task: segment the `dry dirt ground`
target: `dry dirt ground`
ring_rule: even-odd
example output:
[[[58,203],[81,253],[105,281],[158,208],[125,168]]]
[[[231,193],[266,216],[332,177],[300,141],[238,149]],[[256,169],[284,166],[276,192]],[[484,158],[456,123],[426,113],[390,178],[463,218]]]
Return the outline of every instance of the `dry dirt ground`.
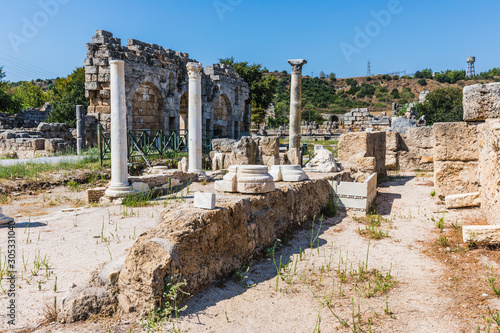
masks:
[[[233,275],[189,299],[185,304],[187,308],[171,321],[152,324],[153,320],[149,319],[149,331],[169,332],[447,332],[495,332],[499,321],[500,300],[488,283],[488,276],[500,279],[498,268],[500,258],[498,250],[461,242],[461,224],[483,224],[479,209],[446,211],[431,194],[433,189],[432,174],[417,173],[390,177],[380,185],[376,208],[380,216],[368,220],[353,212],[324,220],[316,219],[314,225],[277,243],[275,248],[267,250],[267,257],[243,267]],[[108,246],[112,256],[117,255],[133,243],[133,226],[137,235],[155,224],[154,218],[161,208],[133,209],[139,217],[127,217],[120,206],[87,208],[79,212],[77,227],[72,225],[77,213],[50,212],[45,218],[51,220],[35,219],[36,227],[22,224],[18,229],[19,250],[31,253],[30,266],[36,249],[51,259],[53,274],[39,292],[35,276],[28,286],[29,272],[21,282],[19,319],[22,325],[32,327],[43,318],[41,311],[43,304],[57,295],[61,298],[71,284],[84,282],[90,270],[98,264],[109,260]],[[129,318],[117,316],[107,319],[94,318],[86,322],[69,325],[54,324],[37,328],[37,332],[144,332],[148,330]],[[118,233],[120,241],[101,242],[100,235],[103,216],[106,237]],[[58,292],[54,295],[53,288],[56,274],[58,278]],[[5,207],[8,214],[15,215],[15,209]],[[0,306],[4,308],[6,295],[2,295]],[[5,244],[5,232],[0,237],[1,244]],[[27,233],[31,228],[30,240],[26,244]],[[435,225],[444,222],[443,231]],[[111,216],[108,223],[108,208]]]

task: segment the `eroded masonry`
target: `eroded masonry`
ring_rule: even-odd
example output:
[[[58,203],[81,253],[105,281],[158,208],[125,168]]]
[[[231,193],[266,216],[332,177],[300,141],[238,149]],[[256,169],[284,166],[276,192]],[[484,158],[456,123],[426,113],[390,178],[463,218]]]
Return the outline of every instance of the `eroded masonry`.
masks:
[[[127,124],[129,130],[146,130],[153,131],[162,130],[168,133],[175,131],[182,133],[188,130],[188,94],[189,78],[186,66],[190,62],[196,62],[186,53],[176,52],[157,45],[129,39],[126,46],[121,46],[121,39],[113,37],[112,33],[99,29],[91,42],[87,44],[87,57],[85,61],[86,82],[85,87],[86,97],[90,99],[88,115],[97,119],[105,129],[110,129],[110,74],[109,63],[111,59],[125,61]],[[250,132],[250,117],[249,90],[248,86],[231,67],[223,64],[215,64],[204,68],[202,75],[202,109],[203,135],[215,137],[238,138]]]

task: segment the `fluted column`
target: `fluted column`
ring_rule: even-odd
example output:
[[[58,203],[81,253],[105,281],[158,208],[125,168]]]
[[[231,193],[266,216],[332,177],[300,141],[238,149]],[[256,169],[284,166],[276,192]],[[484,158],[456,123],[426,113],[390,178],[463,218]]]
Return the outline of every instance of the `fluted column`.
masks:
[[[187,66],[189,78],[189,93],[188,116],[188,136],[189,158],[189,167],[188,172],[201,174],[203,173],[202,162],[202,95],[201,86],[202,70],[203,68],[201,63],[193,62],[189,62]]]
[[[289,158],[293,165],[300,165],[300,151],[301,117],[301,87],[302,69],[303,65],[307,64],[307,61],[303,59],[294,59],[287,62],[292,66],[291,86],[290,90],[291,94],[290,109],[290,119],[289,142]]]
[[[133,191],[128,181],[127,134],[126,96],[125,84],[124,60],[110,60],[110,75],[111,113],[111,183],[105,195],[109,197],[124,197]]]

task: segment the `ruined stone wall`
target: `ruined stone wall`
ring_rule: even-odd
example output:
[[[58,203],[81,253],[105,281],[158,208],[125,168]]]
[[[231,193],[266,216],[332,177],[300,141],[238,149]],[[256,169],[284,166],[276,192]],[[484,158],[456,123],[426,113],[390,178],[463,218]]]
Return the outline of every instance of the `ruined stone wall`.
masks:
[[[29,130],[8,130],[0,133],[0,155],[10,158],[19,158],[21,159],[45,156],[50,153],[62,152],[74,146],[74,138],[70,130],[66,124],[56,123],[40,123],[37,129]]]
[[[187,126],[187,115],[188,77],[186,64],[195,60],[189,58],[189,54],[173,51],[154,44],[150,44],[131,39],[127,40],[127,46],[122,46],[120,38],[114,38],[112,33],[99,29],[91,42],[87,44],[87,56],[85,60],[86,82],[86,95],[90,100],[88,114],[98,119],[105,129],[110,128],[110,80],[109,61],[113,59],[125,60],[125,70],[128,129],[138,129],[176,131],[185,130]],[[202,79],[202,94],[203,130],[204,134],[222,137],[239,138],[243,132],[250,132],[250,108],[248,102],[249,93],[248,84],[243,81],[230,65],[216,64],[205,67]],[[180,106],[184,100],[184,109]]]
[[[386,168],[389,170],[411,171],[420,170],[432,171],[434,167],[433,159],[434,153],[434,129],[431,127],[415,127],[407,129],[406,133],[402,134],[395,132],[386,132],[387,151],[386,152]]]
[[[159,303],[167,280],[181,281],[185,279],[187,283],[186,291],[194,294],[240,267],[244,262],[261,253],[273,244],[277,238],[289,235],[291,231],[300,227],[304,220],[309,222],[314,216],[318,216],[330,197],[331,187],[327,178],[300,183],[288,184],[268,194],[255,196],[233,196],[218,201],[218,209],[209,211],[194,208],[180,209],[166,209],[161,216],[161,222],[157,227],[142,234],[127,254],[125,264],[119,275],[118,288],[120,306],[124,309],[134,308],[138,314],[143,314],[150,310],[150,303],[155,309]],[[343,180],[343,174],[339,174],[334,178],[339,181]]]
[[[480,187],[478,163],[479,158],[478,141],[478,131],[477,124],[464,122],[455,122],[451,123],[434,123],[434,138],[435,142],[434,157],[434,167],[435,189],[437,195],[441,197],[451,195],[478,192]]]
[[[359,160],[368,157],[375,157],[376,171],[380,177],[386,175],[386,132],[359,132],[357,133],[348,133],[341,136],[339,143],[339,151],[338,156],[340,161],[344,167],[356,167]]]
[[[22,111],[15,115],[11,115],[6,113],[0,113],[0,130],[5,130],[19,128],[32,128],[37,127],[39,123],[44,122],[48,119],[49,115],[49,111],[43,111],[35,109],[29,109]]]

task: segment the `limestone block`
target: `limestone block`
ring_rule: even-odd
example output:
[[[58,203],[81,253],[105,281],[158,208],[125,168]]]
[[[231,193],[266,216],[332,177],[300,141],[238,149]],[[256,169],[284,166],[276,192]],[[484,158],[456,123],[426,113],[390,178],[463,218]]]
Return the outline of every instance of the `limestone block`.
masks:
[[[226,154],[224,153],[214,153],[212,159],[212,170],[215,171],[224,169],[224,159]]]
[[[389,170],[396,170],[398,167],[398,156],[396,152],[388,152],[386,155],[386,169]]]
[[[238,170],[238,166],[229,166],[229,172],[224,176],[222,181],[216,181],[215,184],[215,190],[221,192],[235,193],[238,192],[237,175]]]
[[[500,245],[500,226],[463,226],[463,236],[464,242],[473,241],[476,243],[487,245],[485,244]]]
[[[465,87],[463,93],[464,121],[483,121],[489,118],[500,118],[500,83],[491,83],[489,84],[478,84]]]
[[[478,192],[480,188],[478,162],[446,161],[434,161],[434,179],[436,193],[440,196],[444,196],[469,193]]]
[[[445,196],[446,209],[452,209],[470,207],[479,207],[481,203],[480,199],[480,195],[479,191],[474,193],[461,194]]]
[[[411,146],[412,147],[424,149],[433,149],[435,145],[434,131],[434,127],[418,127],[414,128],[409,128],[407,132],[403,136],[403,140],[405,145],[411,150]]]
[[[386,150],[389,151],[395,152],[399,150],[400,143],[401,137],[399,133],[397,132],[386,132]]]
[[[51,130],[51,128],[49,124],[44,122],[42,122],[38,125],[37,130],[37,131],[42,132],[47,132]]]
[[[480,167],[479,169],[481,188],[481,206],[485,216],[489,224],[500,224],[500,119],[490,119],[478,127],[479,135],[479,146],[480,154],[479,163]]]
[[[258,194],[271,192],[275,190],[275,185],[272,176],[268,172],[268,166],[248,165],[241,165],[238,167],[237,186],[238,192],[242,193],[251,194]]]
[[[315,145],[314,149],[315,153],[314,158],[307,163],[305,169],[306,171],[322,173],[327,173],[338,172],[338,167],[336,161],[332,153],[323,146],[321,145]]]
[[[188,159],[185,157],[184,156],[178,164],[178,169],[186,173],[188,172],[189,165],[188,163]]]
[[[233,144],[237,141],[233,139],[213,139],[212,142],[212,150],[216,152],[225,153],[231,153],[233,149]]]
[[[393,117],[391,120],[391,130],[399,133],[402,134],[406,133],[410,128],[412,128],[416,127],[416,121],[413,119],[409,119],[398,117]]]
[[[341,136],[339,143],[339,159],[344,166],[355,166],[358,160],[365,157],[376,157],[377,174],[382,175],[386,174],[385,162],[386,154],[386,132],[358,132],[356,133],[348,133]]]
[[[194,207],[199,208],[211,210],[215,209],[216,203],[216,194],[208,193],[196,192],[194,196]]]
[[[479,159],[479,155],[477,135],[477,125],[469,125],[465,122],[450,122],[446,123],[435,123],[434,126],[435,147],[434,152],[434,160],[439,161],[476,161]]]
[[[132,185],[133,190],[139,193],[146,193],[150,191],[150,188],[148,184],[143,182],[133,182]]]
[[[356,164],[356,168],[361,172],[370,172],[370,175],[376,172],[377,167],[376,164],[376,159],[373,157],[366,157],[358,160]]]

